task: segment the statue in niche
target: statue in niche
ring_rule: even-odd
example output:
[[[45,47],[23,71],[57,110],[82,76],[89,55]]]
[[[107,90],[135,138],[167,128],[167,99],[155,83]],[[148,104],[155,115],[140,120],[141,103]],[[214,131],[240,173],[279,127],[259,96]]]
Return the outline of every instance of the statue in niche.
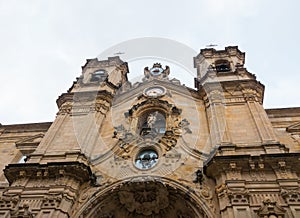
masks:
[[[147,115],[141,118],[140,122],[144,124],[141,126],[140,135],[144,136],[148,135],[150,136],[154,136],[154,137],[159,134],[165,134],[166,124],[165,116],[161,113],[158,111],[152,111],[151,113],[147,113]]]
[[[153,128],[155,123],[157,119],[157,116],[158,112],[156,111],[150,114],[149,115],[147,119],[147,124],[148,128],[152,129]]]

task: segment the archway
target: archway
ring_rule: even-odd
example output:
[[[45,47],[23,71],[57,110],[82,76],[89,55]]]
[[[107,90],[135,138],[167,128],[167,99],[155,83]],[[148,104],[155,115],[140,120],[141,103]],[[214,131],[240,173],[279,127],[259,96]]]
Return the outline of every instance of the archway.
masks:
[[[75,217],[84,218],[84,217],[95,218],[130,218],[134,217],[139,218],[204,218],[213,217],[211,212],[203,201],[185,187],[184,187],[172,180],[157,178],[153,179],[153,178],[147,180],[138,178],[135,178],[130,180],[119,182],[112,185],[104,190],[94,194],[92,198],[84,205]]]

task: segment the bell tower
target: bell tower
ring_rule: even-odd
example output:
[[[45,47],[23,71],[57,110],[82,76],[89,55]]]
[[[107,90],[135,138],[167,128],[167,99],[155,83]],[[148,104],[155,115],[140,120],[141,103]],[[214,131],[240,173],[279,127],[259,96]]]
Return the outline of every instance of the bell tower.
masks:
[[[274,161],[280,165],[283,156],[288,155],[289,149],[278,141],[271,123],[263,106],[264,89],[264,85],[257,81],[255,75],[251,73],[244,67],[245,61],[245,53],[241,52],[237,46],[228,46],[224,50],[206,49],[202,49],[199,55],[194,58],[194,65],[197,69],[197,77],[195,80],[195,85],[200,95],[203,99],[205,103],[205,107],[213,150],[209,159],[204,162],[204,173],[209,177],[214,178],[215,182],[215,190],[218,197],[221,217],[251,217],[255,216],[252,210],[258,210],[259,217],[263,217],[261,210],[265,210],[264,207],[260,207],[253,202],[259,195],[259,199],[265,197],[262,193],[268,192],[268,188],[262,188],[265,180],[274,176],[271,172],[278,170]],[[284,209],[279,207],[273,200],[272,203],[277,211],[274,211],[275,217],[280,217],[284,213]],[[286,181],[279,185],[286,185],[290,182]],[[278,186],[275,190],[282,189]],[[274,195],[278,194],[277,190]]]
[[[219,147],[219,149],[226,153],[237,152],[237,148],[242,152],[244,152],[253,146],[257,148],[256,152],[265,153],[274,152],[278,153],[285,152],[285,149],[279,144],[267,115],[263,107],[264,87],[260,82],[256,80],[256,76],[248,71],[244,66],[245,60],[245,53],[241,52],[237,46],[230,46],[222,50],[216,50],[212,48],[208,49],[202,49],[199,55],[194,58],[194,65],[197,69],[197,77],[195,80],[195,85],[205,102],[205,103],[213,145]]]
[[[28,155],[26,163],[22,164],[9,165],[5,170],[5,174],[11,188],[6,193],[7,196],[16,196],[20,200],[19,209],[3,217],[73,217],[72,213],[74,212],[72,208],[77,201],[81,189],[84,184],[93,185],[96,183],[96,177],[93,171],[91,162],[94,157],[95,149],[98,148],[104,153],[105,148],[100,136],[100,132],[105,132],[102,127],[106,117],[110,117],[109,112],[113,99],[118,89],[127,82],[128,65],[117,57],[113,57],[100,61],[96,58],[87,60],[86,64],[82,68],[82,74],[67,92],[62,94],[57,100],[58,110],[56,118],[50,127],[37,148],[32,153]],[[109,124],[105,128],[109,129]]]

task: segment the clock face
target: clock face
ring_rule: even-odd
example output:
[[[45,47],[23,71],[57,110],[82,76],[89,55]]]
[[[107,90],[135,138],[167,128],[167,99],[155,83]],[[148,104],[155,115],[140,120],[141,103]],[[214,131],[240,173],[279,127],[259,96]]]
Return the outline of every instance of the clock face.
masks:
[[[150,69],[150,73],[154,76],[156,76],[160,75],[163,71],[164,70],[160,67],[154,67]]]
[[[144,92],[145,95],[149,97],[158,97],[164,95],[166,91],[164,87],[158,86],[153,86],[155,87],[150,87],[145,89]]]

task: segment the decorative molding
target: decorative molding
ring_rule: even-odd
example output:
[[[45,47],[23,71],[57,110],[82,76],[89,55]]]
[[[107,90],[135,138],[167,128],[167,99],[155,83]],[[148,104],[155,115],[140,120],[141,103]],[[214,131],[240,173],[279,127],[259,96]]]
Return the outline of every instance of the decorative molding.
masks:
[[[135,117],[137,116],[145,110],[157,107],[164,111],[169,115],[180,115],[182,111],[182,110],[171,104],[167,101],[156,98],[145,98],[147,99],[137,104],[133,105],[129,111],[125,113],[125,117]]]
[[[81,209],[72,216],[76,218],[84,216],[85,217],[107,217],[107,215],[115,217],[150,217],[154,216],[163,217],[177,217],[178,214],[182,214],[185,217],[212,217],[211,208],[207,203],[206,205],[204,198],[199,199],[199,198],[195,196],[195,192],[187,187],[185,187],[186,191],[183,191],[182,188],[177,187],[176,182],[168,182],[159,177],[157,182],[154,177],[144,176],[146,177],[131,178],[130,181],[121,181],[109,187],[108,186],[106,191],[102,190],[98,192],[94,192],[89,201],[87,201]],[[195,203],[195,197],[202,202],[201,206]],[[210,195],[205,198],[210,199]]]
[[[45,195],[42,201],[41,209],[45,209],[58,208],[63,198],[62,194],[49,194]]]
[[[249,174],[253,182],[254,181],[265,181],[266,179],[265,170],[264,172],[265,167],[263,162],[261,161],[256,161],[250,160],[249,163]]]
[[[11,212],[10,214],[11,218],[21,218],[19,217],[26,218],[33,218],[35,217],[31,210],[29,205],[26,203],[22,203],[24,204],[20,206],[16,209],[12,211]]]
[[[92,180],[94,179],[91,171],[90,167],[82,163],[78,162],[52,162],[54,163],[40,164],[36,163],[14,164],[9,164],[4,170],[5,175],[10,184],[12,184],[17,181],[21,179],[25,179],[27,178],[36,180],[41,178],[46,179],[50,179],[54,178],[57,179],[61,177],[65,177],[67,176],[75,179],[81,183]]]
[[[260,83],[254,80],[244,80],[240,81],[222,81],[218,82],[206,83],[202,86],[201,85],[200,93],[205,103],[206,109],[212,104],[238,104],[245,103],[248,101],[254,101],[262,104],[263,100],[264,92],[264,86]]]
[[[65,93],[60,96],[57,100],[57,104],[59,108],[58,115],[72,114],[76,115],[77,114],[86,114],[90,112],[95,112],[93,111],[105,113],[109,110],[113,98],[113,94],[105,90],[100,90],[102,91],[91,91],[71,93]]]
[[[291,170],[292,166],[287,166],[286,161],[282,160],[277,161],[273,166],[273,167],[278,179],[290,179],[294,177],[292,174]],[[278,165],[275,165],[276,164]]]
[[[58,113],[57,111],[57,115],[62,115],[71,114],[73,106],[74,105],[70,102],[67,102],[63,103],[60,107]]]
[[[240,180],[242,176],[241,177],[241,173],[242,167],[238,166],[237,167],[237,162],[230,162],[229,165],[229,170],[226,170],[227,176],[228,179],[233,180]]]
[[[281,195],[285,201],[288,205],[300,205],[300,193],[299,188],[293,189],[288,189],[282,188],[281,191]]]
[[[175,147],[177,143],[179,137],[186,134],[191,134],[190,125],[189,121],[186,119],[182,119],[180,115],[182,110],[175,106],[165,101],[155,98],[145,98],[147,99],[131,107],[125,114],[125,118],[128,119],[129,126],[127,128],[122,124],[113,128],[115,129],[114,134],[112,137],[118,139],[116,148],[114,152],[119,155],[120,154],[123,158],[127,159],[131,156],[131,152],[134,147],[153,146],[158,146],[164,150],[163,154]],[[164,114],[165,118],[165,127],[166,129],[164,133],[160,133],[152,130],[152,123],[149,123],[149,127],[144,130],[147,130],[147,134],[143,135],[140,134],[138,128],[137,123],[138,119],[141,119],[141,116],[152,110],[159,111]]]
[[[296,122],[298,123],[295,123],[291,125],[286,128],[286,131],[290,133],[296,133],[300,134],[300,122]]]
[[[35,150],[43,138],[45,134],[41,133],[40,134],[34,135],[18,141],[16,143],[16,147],[23,152],[24,151],[29,151],[27,152],[33,151]]]
[[[7,196],[4,195],[0,196],[0,211],[3,210],[14,210],[14,209],[18,204],[20,199],[19,196],[15,195],[16,196]]]
[[[264,204],[258,209],[257,213],[260,218],[272,217],[271,216],[273,215],[274,218],[284,218],[285,214],[286,211],[281,207],[278,205],[276,201],[272,201],[269,199],[267,199],[262,202]]]
[[[222,210],[226,209],[226,207],[230,205],[230,200],[228,195],[229,191],[228,186],[224,183],[221,184],[215,187],[215,191],[217,195],[218,201],[219,199],[219,210],[222,211]]]
[[[242,191],[230,191],[227,193],[230,200],[230,203],[233,205],[249,205],[249,192],[246,190]]]
[[[161,184],[148,184],[138,183],[133,186],[131,185],[127,186],[127,185],[124,186],[118,191],[118,195],[120,202],[130,213],[135,212],[142,215],[148,216],[155,213],[158,213],[169,206],[169,193],[167,189]]]
[[[286,130],[289,134],[290,133],[291,136],[295,143],[298,143],[296,144],[300,145],[300,122],[296,122],[298,123],[295,123],[287,127]]]
[[[168,75],[170,74],[170,70],[169,66],[165,66],[165,69],[163,69],[161,64],[159,63],[154,63],[152,68],[149,71],[149,67],[145,67],[144,70],[144,76],[143,81],[151,80],[155,78],[156,79],[162,79],[160,80],[166,79],[164,80],[168,79]]]
[[[189,123],[186,119],[182,119],[180,122],[176,122],[173,127],[168,127],[172,129],[167,131],[163,134],[159,134],[151,133],[143,137],[138,134],[134,133],[128,129],[127,129],[122,125],[115,127],[113,138],[117,138],[118,140],[117,144],[119,149],[116,150],[121,150],[122,155],[121,156],[126,159],[129,158],[133,147],[138,146],[145,145],[152,146],[150,145],[159,146],[164,149],[164,153],[172,149],[172,147],[175,147],[177,143],[178,137],[185,134],[190,134],[192,133],[189,127]]]
[[[263,154],[255,156],[245,155],[232,155],[220,156],[216,153],[212,153],[213,156],[207,160],[204,164],[204,172],[209,176],[217,177],[225,173],[230,173],[230,177],[227,177],[227,179],[238,179],[242,168],[244,172],[248,171],[249,172],[257,170],[256,172],[260,173],[261,170],[267,172],[273,171],[273,175],[280,179],[295,179],[297,178],[295,173],[300,173],[299,161],[300,161],[300,153],[281,153]],[[263,179],[264,175],[263,174],[257,175]]]
[[[221,184],[215,188],[215,191],[217,195],[219,198],[222,198],[229,195],[226,194],[228,193],[228,189],[227,185],[223,184]]]

